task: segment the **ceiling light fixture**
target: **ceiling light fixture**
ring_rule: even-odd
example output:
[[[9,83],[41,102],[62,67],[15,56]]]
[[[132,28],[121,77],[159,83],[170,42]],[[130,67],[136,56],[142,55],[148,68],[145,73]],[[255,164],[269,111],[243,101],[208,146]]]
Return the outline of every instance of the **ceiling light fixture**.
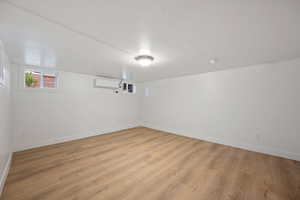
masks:
[[[149,55],[149,51],[141,50],[140,53],[140,55],[136,56],[135,59],[141,66],[146,67],[151,65],[154,60],[154,57]]]

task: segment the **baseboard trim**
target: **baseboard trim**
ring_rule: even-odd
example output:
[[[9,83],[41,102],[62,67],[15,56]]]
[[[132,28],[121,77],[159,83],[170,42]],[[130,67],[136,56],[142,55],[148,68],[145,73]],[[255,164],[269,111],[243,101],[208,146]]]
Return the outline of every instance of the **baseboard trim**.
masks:
[[[16,145],[14,149],[14,152],[22,151],[35,148],[51,145],[66,142],[81,139],[90,137],[104,134],[113,132],[120,131],[137,127],[140,125],[135,125],[131,126],[113,129],[108,129],[100,131],[91,132],[86,134],[75,135],[65,136],[67,137],[53,138],[42,141],[38,141],[36,144],[32,144],[21,146]]]
[[[1,174],[0,181],[0,198],[3,191],[4,187],[9,171],[11,164],[12,157],[12,153],[10,154],[5,166],[3,173]]]
[[[210,137],[193,137],[189,135],[183,135],[181,130],[180,134],[178,131],[176,131],[171,129],[167,129],[147,124],[142,126],[162,131],[173,133],[177,135],[185,136],[188,137],[201,140],[220,144],[233,147],[242,149],[246,150],[265,154],[280,157],[298,161],[300,161],[300,154],[292,152],[285,151],[280,149],[276,149],[271,147],[266,147],[255,144],[249,144],[233,142],[229,141],[225,141],[218,138]]]

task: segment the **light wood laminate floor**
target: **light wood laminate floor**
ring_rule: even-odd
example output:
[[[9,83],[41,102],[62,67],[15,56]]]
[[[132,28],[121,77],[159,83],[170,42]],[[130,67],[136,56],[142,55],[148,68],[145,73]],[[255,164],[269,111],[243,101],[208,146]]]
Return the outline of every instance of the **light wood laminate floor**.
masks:
[[[69,142],[48,146],[20,152],[14,154],[11,168],[1,200],[247,200],[300,200],[300,163],[295,161],[248,151],[203,141],[145,128],[140,127],[131,129]]]

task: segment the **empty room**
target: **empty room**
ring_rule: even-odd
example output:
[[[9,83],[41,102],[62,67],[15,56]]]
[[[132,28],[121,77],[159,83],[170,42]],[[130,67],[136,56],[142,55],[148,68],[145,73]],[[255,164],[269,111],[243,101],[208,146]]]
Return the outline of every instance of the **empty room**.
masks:
[[[149,1],[141,0],[88,0],[0,0],[0,200],[300,200],[300,0],[172,0]]]

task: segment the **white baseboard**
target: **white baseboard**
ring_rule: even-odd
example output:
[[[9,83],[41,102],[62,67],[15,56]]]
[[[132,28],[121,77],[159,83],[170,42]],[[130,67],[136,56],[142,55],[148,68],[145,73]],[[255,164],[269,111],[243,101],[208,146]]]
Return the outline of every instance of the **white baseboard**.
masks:
[[[9,156],[8,160],[7,161],[3,172],[0,177],[0,198],[2,193],[2,192],[4,188],[5,182],[8,175],[11,164],[12,156],[12,152]]]
[[[295,153],[286,151],[280,149],[276,149],[271,147],[266,147],[255,144],[236,143],[228,141],[223,141],[217,138],[208,137],[208,138],[203,139],[203,140],[212,142],[225,145],[228,146],[239,148],[255,152],[266,154],[279,157],[300,161],[300,154]],[[200,139],[202,138],[197,138]]]
[[[86,138],[89,137],[100,135],[112,132],[119,131],[132,128],[139,126],[139,124],[133,124],[135,125],[120,128],[110,129],[101,130],[93,132],[85,133],[87,134],[73,135],[66,136],[64,137],[47,139],[42,141],[35,141],[34,143],[28,144],[16,144],[14,150],[14,152],[26,150],[39,147],[55,144],[69,141]]]
[[[255,144],[248,144],[240,142],[226,141],[222,139],[211,137],[193,137],[189,135],[183,135],[181,130],[180,134],[177,130],[172,129],[168,129],[156,126],[154,126],[146,123],[142,126],[158,130],[164,131],[176,134],[201,140],[215,143],[222,144],[228,146],[239,148],[251,151],[270,155],[289,159],[294,160],[300,161],[300,154],[298,153],[290,152],[280,149],[276,149],[272,147],[268,147],[262,146]]]

